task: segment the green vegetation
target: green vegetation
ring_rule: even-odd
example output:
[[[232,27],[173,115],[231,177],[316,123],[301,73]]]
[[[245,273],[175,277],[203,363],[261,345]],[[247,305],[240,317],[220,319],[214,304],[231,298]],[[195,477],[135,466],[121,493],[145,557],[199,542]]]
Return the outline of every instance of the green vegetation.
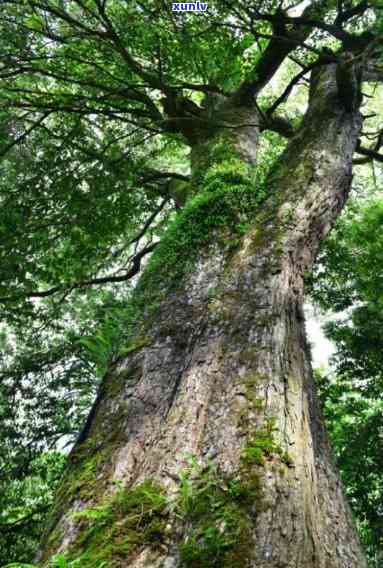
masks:
[[[116,424],[127,416],[128,407],[110,419],[108,434],[80,445],[72,456],[52,511],[53,494],[67,462],[65,452],[74,443],[86,419],[102,378],[122,357],[135,357],[151,343],[150,326],[160,306],[170,302],[209,245],[224,250],[228,270],[236,271],[231,260],[251,228],[253,235],[249,250],[255,253],[263,243],[274,240],[267,271],[281,252],[282,232],[295,218],[292,207],[266,228],[284,197],[274,180],[282,178],[287,164],[279,159],[288,143],[296,150],[294,172],[321,179],[322,168],[309,172],[299,150],[307,141],[298,134],[309,98],[308,75],[338,65],[338,92],[333,105],[342,104],[346,121],[354,110],[349,98],[357,100],[363,91],[363,127],[356,154],[364,161],[354,173],[354,186],[382,191],[382,46],[383,20],[380,0],[297,2],[293,0],[213,1],[202,19],[194,14],[173,14],[166,3],[155,0],[14,0],[2,2],[0,14],[0,487],[0,563],[32,562],[45,518],[50,515],[52,525],[66,502],[101,491],[98,475],[118,445]],[[351,314],[327,329],[338,348],[334,375],[318,379],[325,412],[343,476],[373,568],[378,568],[382,553],[382,323],[383,206],[380,198],[366,205],[360,196],[323,248],[311,292],[324,309],[349,309]],[[78,517],[84,539],[71,560],[59,555],[53,562],[56,567],[109,566],[115,557],[123,561],[145,541],[160,547],[166,539],[165,521],[173,514],[183,526],[186,537],[179,544],[184,566],[233,566],[248,554],[244,545],[253,505],[261,496],[256,473],[268,459],[290,464],[292,459],[278,446],[272,421],[249,432],[248,408],[255,414],[266,406],[252,388],[262,377],[254,375],[245,380],[246,411],[236,417],[246,441],[237,478],[226,480],[212,467],[181,473],[180,499],[173,510],[161,488],[147,482]],[[230,306],[226,310],[220,287],[209,290],[208,311],[218,324],[230,324]],[[108,381],[105,395],[113,398],[128,380],[132,385],[138,373],[133,365]],[[252,347],[241,350],[237,360],[250,368],[259,355]],[[342,89],[340,83],[350,73],[355,80]],[[325,130],[328,116],[318,116],[318,122]],[[305,11],[296,19],[292,7]],[[258,159],[244,160],[247,150]],[[366,80],[359,90],[359,71]],[[104,549],[96,548],[96,533]],[[319,134],[313,129],[309,143]],[[51,542],[63,536],[52,533]]]
[[[234,236],[238,238],[237,243],[254,217],[260,205],[267,195],[264,178],[253,175],[249,167],[238,158],[233,157],[233,150],[229,161],[224,153],[223,162],[216,164],[205,172],[200,192],[189,200],[181,212],[170,225],[160,244],[153,254],[139,282],[132,295],[131,305],[133,321],[137,321],[144,313],[148,318],[158,306],[161,300],[177,289],[186,273],[192,269],[200,251],[209,242],[212,232],[216,230],[216,240],[224,246],[228,242],[232,246]],[[211,150],[218,153],[222,145],[230,148],[229,141],[219,141]]]
[[[318,371],[317,381],[334,450],[350,502],[356,517],[361,538],[368,553],[370,564],[373,568],[380,568],[383,551],[383,513],[381,505],[383,501],[383,407],[382,401],[383,385],[383,324],[382,313],[383,284],[381,267],[383,259],[383,203],[380,197],[368,197],[360,206],[353,200],[323,247],[315,276],[312,295],[317,303],[330,315],[341,314],[340,318],[330,320],[326,327],[326,334],[336,345],[332,369],[327,375]]]
[[[70,558],[78,563],[82,568],[99,568],[104,565],[111,568],[123,559],[127,560],[137,547],[141,547],[147,544],[154,548],[163,542],[167,519],[166,498],[162,489],[149,480],[130,490],[120,489],[112,499],[105,505],[87,509],[74,515],[76,519],[82,525],[79,537],[69,554]]]
[[[190,468],[181,474],[180,491],[176,509],[177,515],[185,525],[186,529],[184,538],[179,547],[181,561],[184,566],[190,568],[196,568],[231,567],[242,566],[251,553],[250,541],[251,543],[251,514],[255,512],[260,503],[261,497],[259,480],[255,473],[251,476],[246,476],[244,471],[239,472],[237,477],[229,479],[223,478],[212,464],[202,467],[194,463]]]
[[[101,504],[74,514],[73,518],[79,525],[79,535],[66,555],[57,555],[48,560],[43,566],[78,568],[99,568],[119,566],[147,544],[154,554],[166,545],[172,532],[181,526],[185,528],[184,538],[178,543],[182,566],[207,568],[240,566],[249,555],[250,523],[251,515],[255,514],[261,505],[262,496],[258,474],[244,462],[237,475],[230,478],[221,475],[213,463],[199,465],[194,458],[190,458],[188,467],[179,473],[179,487],[177,495],[167,496],[164,488],[149,479],[131,489],[119,488],[114,496]]]
[[[265,459],[275,454],[282,456],[283,452],[281,446],[274,440],[274,432],[278,430],[275,425],[275,421],[272,419],[267,419],[264,427],[256,429],[251,435],[243,451],[242,458],[245,463],[250,464],[263,465]]]
[[[179,484],[177,496],[167,497],[164,488],[150,480],[128,490],[122,488],[104,504],[75,513],[72,518],[79,523],[79,535],[64,560],[72,567],[97,568],[119,566],[122,560],[128,561],[129,557],[147,544],[154,552],[167,544],[170,533],[183,526],[183,536],[178,545],[181,562],[187,568],[240,567],[251,554],[251,517],[263,508],[262,500],[261,473],[256,467],[264,465],[264,460],[276,455],[282,461],[282,451],[273,439],[274,421],[269,419],[264,428],[258,429],[249,440],[242,453],[240,468],[236,475],[229,477],[222,475],[213,463],[199,464],[194,457],[189,457],[189,465],[179,473]],[[90,486],[94,492],[94,484],[86,482],[85,487]]]
[[[65,456],[57,452],[43,452],[28,465],[27,473],[23,468],[18,476],[14,474],[10,482],[5,472],[1,472],[0,479],[0,566],[4,566],[13,558],[17,559],[23,566],[32,560],[48,513],[52,505],[54,493],[60,480],[66,464]]]

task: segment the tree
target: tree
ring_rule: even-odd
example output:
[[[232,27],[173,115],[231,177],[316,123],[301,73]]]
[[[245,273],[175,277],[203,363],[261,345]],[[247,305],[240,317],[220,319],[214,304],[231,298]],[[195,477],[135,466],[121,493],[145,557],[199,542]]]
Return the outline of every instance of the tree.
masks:
[[[111,358],[91,412],[73,450],[39,556],[44,563],[57,552],[83,566],[237,566],[365,566],[335,468],[317,403],[302,312],[304,274],[311,270],[320,244],[339,214],[350,190],[354,152],[381,162],[379,131],[373,146],[366,147],[361,126],[369,119],[361,115],[362,85],[381,81],[381,10],[378,2],[312,1],[299,16],[287,2],[262,1],[257,3],[217,1],[204,20],[194,14],[174,14],[161,2],[14,0],[4,2],[1,20],[4,55],[0,76],[2,80],[5,174],[3,192],[13,206],[3,213],[9,247],[14,245],[14,255],[7,258],[2,300],[9,318],[23,318],[25,310],[49,320],[50,310],[99,286],[126,282],[139,273],[144,256],[153,253],[123,309],[118,335],[119,351]],[[309,94],[304,115],[289,120],[281,111],[296,85],[309,76]],[[267,131],[288,140],[267,173],[257,153]],[[291,59],[299,70],[276,99],[263,94],[277,71]]]
[[[36,549],[36,543],[41,536],[42,526],[46,518],[46,514],[52,504],[54,492],[62,475],[65,462],[65,456],[57,452],[46,452],[29,463],[28,473],[19,478],[14,475],[11,480],[7,479],[6,472],[2,472],[1,481],[0,552],[0,562],[3,567],[10,561],[27,562],[33,559]]]
[[[322,249],[314,275],[313,294],[320,306],[329,311],[343,315],[327,324],[327,334],[335,343],[337,349],[334,359],[334,373],[328,377],[321,377],[319,384],[325,415],[341,472],[353,510],[356,514],[361,535],[373,567],[379,567],[382,559],[382,511],[381,506],[383,494],[382,457],[383,408],[382,403],[382,349],[383,341],[381,319],[382,280],[381,276],[382,240],[381,233],[383,205],[381,198],[370,198],[359,206],[352,200]]]

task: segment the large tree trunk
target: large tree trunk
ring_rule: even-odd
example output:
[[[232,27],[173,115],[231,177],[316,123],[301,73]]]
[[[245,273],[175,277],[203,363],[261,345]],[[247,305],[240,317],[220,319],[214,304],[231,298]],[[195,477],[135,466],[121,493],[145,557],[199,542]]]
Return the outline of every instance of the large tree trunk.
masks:
[[[81,566],[117,566],[144,567],[212,566],[358,568],[365,566],[337,472],[333,465],[327,439],[317,405],[302,310],[304,274],[312,265],[320,242],[340,212],[350,187],[352,157],[360,127],[359,111],[346,112],[338,99],[334,67],[330,64],[312,80],[309,108],[302,127],[292,140],[268,182],[268,195],[240,244],[233,248],[233,240],[239,236],[234,228],[212,227],[209,242],[199,252],[193,271],[187,270],[179,288],[165,297],[129,355],[119,361],[107,374],[83,434],[71,455],[71,463],[58,496],[41,557],[45,560],[59,551],[74,559],[82,554]],[[204,192],[203,172],[222,184],[243,184],[244,173],[227,175],[227,156],[211,150],[221,132],[193,148],[195,176]],[[245,127],[230,131],[236,160],[253,162],[257,131]],[[100,505],[104,507],[77,514],[72,513]],[[118,491],[112,481],[120,480]]]

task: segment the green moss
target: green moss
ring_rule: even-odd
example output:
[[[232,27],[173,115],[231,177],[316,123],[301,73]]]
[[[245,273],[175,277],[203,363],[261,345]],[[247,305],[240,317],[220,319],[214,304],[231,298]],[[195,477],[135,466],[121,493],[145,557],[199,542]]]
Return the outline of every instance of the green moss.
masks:
[[[267,377],[259,373],[251,373],[242,378],[238,380],[239,384],[244,385],[244,393],[247,400],[249,404],[249,409],[258,410],[262,410],[264,407],[264,399],[257,396],[256,388],[265,381]],[[256,351],[252,352],[255,353]]]
[[[247,442],[247,443],[242,452],[242,458],[243,462],[248,464],[263,465],[266,459],[270,458],[274,454],[280,457],[284,455],[283,451],[279,444],[274,440],[275,420],[271,419],[267,419],[264,427],[258,428],[252,433]]]
[[[259,485],[258,478],[239,474],[236,478],[228,479],[220,475],[211,464],[208,468],[194,468],[183,474],[181,478],[180,496],[178,503],[178,515],[182,518],[186,528],[184,538],[179,547],[181,565],[190,568],[226,567],[243,566],[249,555],[251,536],[251,511],[259,497]]]
[[[179,493],[176,498],[167,496],[163,487],[150,480],[130,489],[121,488],[116,494],[104,503],[73,514],[72,518],[77,524],[77,538],[68,551],[64,559],[69,565],[84,568],[113,568],[128,564],[130,559],[144,548],[150,547],[151,553],[158,554],[166,547],[172,534],[182,533],[183,537],[178,543],[181,565],[187,568],[234,568],[245,565],[251,554],[252,518],[256,509],[260,509],[261,494],[259,477],[251,466],[243,460],[237,475],[230,477],[222,475],[213,464],[201,466],[191,459],[190,466],[180,473]]]
[[[204,162],[207,168],[201,168],[197,193],[189,199],[170,224],[160,243],[153,253],[138,283],[133,292],[127,316],[127,326],[133,338],[138,331],[145,332],[164,299],[169,298],[182,284],[184,276],[192,270],[201,252],[211,243],[213,234],[215,242],[220,243],[222,247],[232,250],[240,244],[243,235],[267,195],[264,178],[256,177],[251,168],[236,155],[235,150],[227,141],[217,140],[215,144],[209,144],[209,156]],[[120,354],[127,355],[126,350]]]
[[[250,364],[255,363],[259,354],[257,348],[253,346],[249,347],[241,350],[238,357],[239,363],[246,365]]]
[[[209,304],[210,304],[214,302],[219,298],[222,293],[222,290],[219,288],[221,287],[213,286],[208,289],[207,297],[208,303]]]
[[[50,532],[47,539],[45,544],[46,556],[48,558],[52,556],[52,550],[53,552],[56,548],[57,543],[62,541],[63,535],[61,527],[56,527],[55,529]]]
[[[163,286],[171,290],[175,289],[186,272],[192,268],[204,244],[209,242],[213,229],[224,228],[230,228],[232,235],[238,234],[241,229],[239,225],[254,211],[259,202],[259,196],[248,180],[243,179],[241,184],[227,186],[219,177],[214,177],[207,185],[204,191],[193,198],[170,226],[162,242],[153,254],[136,293],[136,302],[151,283],[155,284],[159,294],[164,291]],[[216,236],[219,240],[219,232]]]
[[[56,525],[64,510],[76,499],[89,499],[93,496],[97,482],[96,472],[97,464],[97,460],[96,455],[92,455],[93,449],[86,444],[82,444],[71,455],[69,465],[62,482],[57,492],[53,508],[48,519],[45,533],[48,537],[48,543],[45,549],[45,558],[49,557],[50,551],[56,547],[57,542],[61,542],[61,534],[60,530]]]
[[[120,355],[124,357],[148,344],[148,327],[164,301],[171,301],[172,294],[181,287],[186,274],[192,270],[199,256],[212,242],[212,234],[221,247],[231,250],[240,243],[244,233],[253,222],[260,207],[267,195],[264,178],[255,178],[250,167],[236,156],[233,147],[224,140],[218,140],[216,144],[209,146],[209,155],[206,162],[206,168],[201,167],[198,178],[199,192],[188,200],[185,206],[176,216],[149,261],[138,284],[134,289],[129,306],[124,313],[123,334],[124,342],[128,334],[132,338],[129,346],[120,345]],[[73,454],[73,462],[60,489],[54,515],[55,520],[77,496],[83,500],[92,499],[104,482],[105,474],[101,470],[115,448],[113,438],[102,441],[92,432],[95,445],[103,444],[103,451],[88,447]],[[233,506],[219,506],[215,517],[209,519],[215,529],[206,533],[207,528],[202,520],[190,535],[190,542],[210,539],[226,525],[219,515],[224,516],[226,509],[234,516]],[[132,548],[135,537],[132,527],[127,538],[118,531],[112,541],[119,544],[121,554]],[[228,558],[233,551],[228,544],[233,538],[230,528],[226,530],[227,542],[226,546],[219,545],[221,562]],[[234,499],[236,512],[246,520],[246,508]],[[119,383],[113,380],[109,387],[118,393]],[[136,535],[136,543],[146,537],[140,529]],[[253,398],[254,407],[260,408],[261,403]],[[129,380],[130,376],[120,376],[118,381]],[[157,529],[152,524],[153,531],[159,531],[157,518]],[[222,488],[218,493],[229,494]],[[236,524],[228,522],[228,528]],[[116,420],[120,421],[120,416],[116,414]]]
[[[92,452],[92,449],[85,446],[85,444],[78,447],[75,453],[71,455],[69,468],[62,484],[59,489],[57,497],[57,504],[62,503],[70,503],[75,497],[84,498],[91,496],[92,488],[96,480],[97,458],[97,454],[83,455],[87,451]]]
[[[249,372],[251,373],[246,374],[244,378],[239,378],[238,380],[239,382],[244,384],[245,385],[247,390],[252,389],[253,389],[263,383],[267,382],[268,378],[267,375],[261,373],[255,372]],[[255,356],[256,350],[253,350],[254,358]]]
[[[288,467],[293,467],[294,461],[292,456],[286,451],[282,453],[281,458],[282,463],[283,463]]]
[[[110,456],[115,452],[119,442],[117,423],[119,426],[124,415],[119,413],[111,420],[116,422],[115,426],[109,421],[108,425],[110,430],[109,436],[102,440],[94,436],[90,437],[76,448],[70,455],[68,467],[56,496],[55,502],[47,524],[46,534],[50,535],[56,532],[55,527],[63,512],[69,508],[74,501],[84,502],[99,500],[99,496],[104,494],[106,478],[105,469],[110,467],[111,463]],[[52,546],[49,548],[54,548],[55,544],[61,538],[50,538]]]
[[[252,430],[255,418],[264,410],[265,404],[264,398],[258,395],[257,388],[264,382],[265,378],[264,376],[258,373],[250,373],[242,377],[238,377],[235,382],[238,389],[236,393],[242,397],[236,400],[236,402],[233,407],[233,414],[236,420],[237,428],[241,431],[243,435],[247,435]]]
[[[154,549],[160,546],[164,539],[168,520],[167,500],[162,488],[150,480],[144,482],[131,490],[121,489],[106,504],[84,510],[73,515],[74,519],[79,523],[79,536],[68,552],[66,559],[71,562],[75,562],[82,568],[95,568],[120,566],[122,561],[128,561],[129,557],[140,549],[148,545]]]
[[[141,349],[150,343],[150,338],[146,337],[137,337],[137,338],[126,346],[121,348],[119,352],[120,356],[126,356],[131,353],[132,353]]]
[[[181,562],[184,566],[197,568],[212,567],[224,567],[231,566],[236,555],[238,559],[238,546],[246,534],[249,535],[249,529],[247,520],[243,518],[243,513],[235,506],[226,506],[213,518],[208,518],[190,533],[186,541],[183,542],[180,547],[180,554]],[[236,548],[236,554],[233,552]]]

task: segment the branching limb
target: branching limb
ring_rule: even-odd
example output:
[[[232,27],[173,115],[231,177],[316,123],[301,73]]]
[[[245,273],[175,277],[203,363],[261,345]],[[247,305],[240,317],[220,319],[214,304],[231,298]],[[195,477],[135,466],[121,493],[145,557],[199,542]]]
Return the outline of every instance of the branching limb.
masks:
[[[365,158],[355,159],[353,162],[354,164],[359,165],[367,163],[372,161],[376,161],[382,163],[383,163],[383,154],[380,153],[379,150],[383,145],[383,132],[380,132],[379,137],[378,135],[377,141],[373,148],[366,148],[361,145],[361,141],[359,140],[356,148],[356,152]]]
[[[285,59],[300,45],[302,45],[309,36],[312,30],[312,25],[302,25],[302,21],[296,22],[280,11],[273,15],[271,23],[273,30],[273,35],[261,57],[258,61],[253,71],[254,80],[245,80],[238,90],[234,95],[235,101],[239,104],[251,104],[253,100],[269,82]],[[328,1],[316,2],[305,9],[302,16],[306,20],[311,20],[314,16],[319,19],[320,15],[328,10]],[[254,20],[257,18],[254,14]]]
[[[142,173],[141,177],[141,181],[144,183],[152,181],[171,178],[176,179],[187,182],[190,181],[190,177],[176,172],[164,172],[149,168],[146,168]]]
[[[44,121],[52,112],[46,112],[35,122],[28,128],[19,136],[8,144],[0,151],[0,158],[4,157],[12,148],[16,146],[20,143],[24,141],[32,131],[39,127]]]
[[[40,29],[30,28],[21,21],[16,22],[19,28],[24,27],[27,33],[32,32],[60,44],[67,43],[68,38],[79,37],[93,42],[97,41],[113,49],[121,57],[128,68],[143,84],[140,91],[127,84],[124,94],[127,101],[130,97],[135,101],[140,100],[157,120],[162,118],[151,96],[142,89],[142,87],[159,90],[171,97],[171,90],[158,75],[151,70],[146,69],[143,64],[135,59],[123,42],[106,12],[104,2],[99,1],[95,2],[97,11],[91,10],[81,1],[75,2],[91,15],[94,25],[88,23],[72,14],[63,4],[56,6],[49,2],[34,0],[28,0],[29,7],[38,14],[44,16],[45,23]],[[24,70],[15,56],[11,56],[2,60],[6,62],[2,69],[2,74],[10,76],[24,72],[37,75],[45,73],[41,67],[37,69],[31,68]],[[60,36],[55,33],[53,38],[47,17],[47,15],[56,22],[64,22],[69,30],[68,37]],[[80,85],[81,78],[73,77],[66,77],[66,83],[72,83],[72,79]],[[53,71],[45,71],[46,77]],[[15,1],[16,6],[21,2]],[[1,18],[5,21],[5,15]],[[63,80],[62,76],[57,79]]]
[[[371,63],[366,65],[363,71],[363,81],[367,82],[378,83],[383,83],[383,65],[379,65]]]
[[[291,93],[293,89],[305,75],[309,72],[315,67],[321,63],[316,62],[306,67],[305,67],[292,79],[283,92],[269,108],[266,112],[267,115],[270,116],[274,113],[277,108],[287,100]]]
[[[0,532],[11,532],[20,530],[20,527],[24,527],[32,524],[36,515],[42,515],[50,509],[50,505],[40,505],[23,517],[21,517],[14,521],[7,523],[0,523]]]
[[[107,37],[110,38],[115,48],[120,54],[130,69],[140,77],[153,88],[158,89],[170,97],[171,93],[171,89],[156,75],[146,70],[139,62],[134,59],[122,42],[111,21],[108,16],[103,2],[99,0],[94,0],[100,16],[101,21],[105,27],[106,31]]]
[[[338,26],[343,24],[355,17],[361,15],[369,8],[369,4],[368,0],[363,0],[355,6],[345,10],[343,10],[343,2],[338,2],[338,13],[334,23]]]
[[[35,298],[45,298],[64,291],[65,297],[74,290],[107,284],[125,282],[133,278],[140,271],[143,258],[152,252],[159,242],[148,242],[142,249],[137,252],[138,245],[142,238],[146,237],[149,230],[155,220],[169,201],[169,193],[161,202],[148,218],[135,236],[121,249],[117,251],[112,255],[114,259],[119,256],[130,246],[134,244],[134,252],[128,260],[130,267],[117,270],[113,273],[105,276],[86,279],[72,283],[56,285],[46,290],[40,290],[24,293],[16,294],[12,296],[0,298],[0,303],[4,304],[10,302],[20,299]],[[147,172],[150,173],[151,179],[165,177],[168,179],[172,177],[184,180],[189,178],[180,174],[174,174],[170,172],[159,172],[152,170]]]
[[[158,242],[154,242],[140,250],[131,260],[131,268],[123,273],[118,275],[114,274],[92,279],[80,281],[66,286],[62,285],[58,285],[43,291],[37,291],[19,295],[0,298],[0,303],[8,303],[23,298],[45,298],[51,296],[68,288],[71,290],[80,289],[107,284],[112,283],[118,283],[125,282],[133,278],[133,277],[140,272],[142,259],[147,255],[153,251],[158,244]]]
[[[261,120],[261,125],[260,127],[261,131],[268,130],[274,131],[280,135],[285,138],[291,138],[295,133],[294,127],[288,119],[284,117],[280,116],[269,116],[266,112],[263,116],[263,120]]]

